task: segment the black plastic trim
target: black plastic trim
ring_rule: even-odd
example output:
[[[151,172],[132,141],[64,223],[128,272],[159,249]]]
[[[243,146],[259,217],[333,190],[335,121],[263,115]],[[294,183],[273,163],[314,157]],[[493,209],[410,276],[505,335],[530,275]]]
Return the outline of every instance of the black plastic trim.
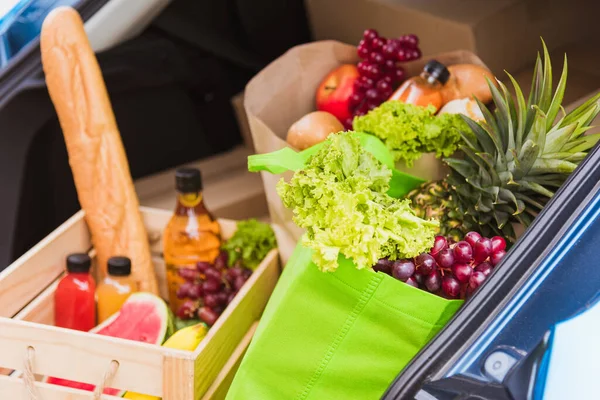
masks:
[[[401,372],[383,396],[382,400],[397,400],[414,398],[422,384],[428,380],[435,379],[478,338],[524,283],[532,272],[536,269],[600,190],[600,149],[597,145],[561,187],[523,235],[513,247],[483,285],[446,326]]]

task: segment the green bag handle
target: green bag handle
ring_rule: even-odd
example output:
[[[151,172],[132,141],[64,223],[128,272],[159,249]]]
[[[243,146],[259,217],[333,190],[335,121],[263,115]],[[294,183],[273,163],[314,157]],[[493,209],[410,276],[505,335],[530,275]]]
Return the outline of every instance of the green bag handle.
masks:
[[[275,174],[280,174],[287,171],[296,171],[302,169],[310,157],[321,149],[325,142],[320,143],[300,152],[297,152],[288,147],[269,153],[252,155],[248,157],[248,171],[253,172],[265,171]],[[382,141],[373,135],[357,132],[362,146],[368,151],[378,160],[387,166],[392,170],[392,176],[388,193],[391,197],[400,198],[404,196],[414,189],[421,185],[425,180],[395,169],[393,156]]]

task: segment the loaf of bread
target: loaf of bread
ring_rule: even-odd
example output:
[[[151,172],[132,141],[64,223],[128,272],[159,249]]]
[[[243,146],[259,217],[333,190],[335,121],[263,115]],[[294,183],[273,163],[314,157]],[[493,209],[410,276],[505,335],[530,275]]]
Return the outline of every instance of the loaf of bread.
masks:
[[[153,267],[147,233],[139,209],[139,203],[133,184],[125,152],[99,65],[90,44],[80,15],[71,7],[59,7],[52,11],[43,22],[40,40],[42,62],[49,94],[56,110],[64,136],[80,204],[83,209],[97,255],[97,261],[104,277],[108,259],[112,256],[128,256],[132,262],[132,276],[138,283],[139,290],[158,294],[158,286]]]

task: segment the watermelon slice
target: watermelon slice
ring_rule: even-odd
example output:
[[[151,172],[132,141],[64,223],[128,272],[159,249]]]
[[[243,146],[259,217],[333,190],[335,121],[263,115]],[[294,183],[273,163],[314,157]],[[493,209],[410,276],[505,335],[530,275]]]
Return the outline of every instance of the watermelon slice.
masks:
[[[118,312],[90,331],[91,333],[158,345],[162,344],[174,329],[171,313],[166,303],[160,298],[150,293],[139,292],[131,295]],[[52,377],[45,377],[42,382],[93,392],[95,385],[83,383]],[[106,388],[103,393],[109,395],[120,397],[124,395],[125,391],[110,388]]]
[[[91,392],[95,390],[95,385],[77,382],[64,379],[57,378],[51,377],[43,377],[42,382],[60,386],[72,388]],[[122,397],[127,392],[116,389],[110,388],[105,388],[103,392],[104,394],[113,396],[118,397]]]

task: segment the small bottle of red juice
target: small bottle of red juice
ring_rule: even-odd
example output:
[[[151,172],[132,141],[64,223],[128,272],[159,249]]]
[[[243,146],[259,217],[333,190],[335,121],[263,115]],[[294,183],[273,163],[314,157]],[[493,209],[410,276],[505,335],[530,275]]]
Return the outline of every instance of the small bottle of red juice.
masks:
[[[91,260],[87,254],[83,253],[72,254],[67,257],[67,275],[62,278],[57,287],[55,294],[54,308],[55,314],[55,326],[83,331],[90,331],[96,324],[96,312],[95,295],[96,285],[94,279],[90,274]]]

